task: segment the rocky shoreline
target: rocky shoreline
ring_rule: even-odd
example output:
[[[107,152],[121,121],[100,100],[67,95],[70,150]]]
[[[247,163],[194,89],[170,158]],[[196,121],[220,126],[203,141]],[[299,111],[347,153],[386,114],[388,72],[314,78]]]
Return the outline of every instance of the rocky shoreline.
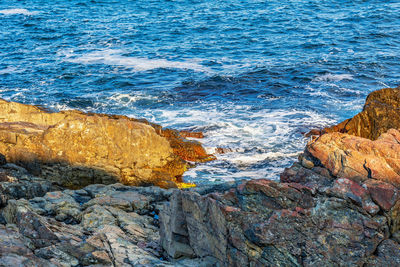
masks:
[[[52,113],[33,106],[4,101],[0,102],[0,189],[0,266],[381,266],[400,265],[400,88],[387,88],[370,93],[362,112],[354,117],[330,128],[310,131],[311,138],[299,160],[281,174],[280,182],[261,179],[196,188],[176,189],[185,185],[181,179],[182,174],[192,163],[213,160],[213,155],[207,155],[199,142],[185,140],[187,136],[201,137],[201,133],[190,133],[164,129],[157,125],[124,117],[99,114],[87,114],[75,111]]]

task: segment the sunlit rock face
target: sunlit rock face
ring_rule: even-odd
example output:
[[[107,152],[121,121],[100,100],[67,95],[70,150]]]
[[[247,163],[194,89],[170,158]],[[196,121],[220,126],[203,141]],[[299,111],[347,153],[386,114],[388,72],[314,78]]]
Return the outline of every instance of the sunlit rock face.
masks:
[[[344,121],[332,127],[322,130],[322,133],[329,132],[340,132],[349,134],[374,140],[378,138],[384,133],[393,128],[396,129],[400,129],[400,87],[395,88],[387,88],[375,91],[369,94],[362,111],[352,118]]]
[[[400,186],[400,131],[392,129],[386,133],[381,135],[377,140],[373,141],[368,139],[340,133],[328,133],[321,136],[308,144],[306,151],[312,155],[316,159],[335,176],[348,178],[353,180],[358,179],[365,180],[369,178],[380,180],[391,183],[397,186]]]
[[[205,161],[213,158],[204,151],[198,142],[185,140],[177,131],[162,129],[160,126],[122,116],[113,116],[101,114],[88,114],[77,111],[62,111],[55,114],[34,106],[0,100],[0,153],[4,154],[8,162],[20,164],[32,172],[67,187],[76,188],[95,183],[111,184],[118,181],[125,184],[134,185],[154,184],[166,187],[175,187],[177,182],[188,166],[186,160],[195,161]]]

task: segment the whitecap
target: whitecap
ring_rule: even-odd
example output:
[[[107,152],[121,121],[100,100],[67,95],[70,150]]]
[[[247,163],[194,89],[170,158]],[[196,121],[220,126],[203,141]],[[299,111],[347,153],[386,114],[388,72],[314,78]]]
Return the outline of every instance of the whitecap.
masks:
[[[298,156],[299,152],[290,153],[276,152],[268,152],[266,153],[258,153],[251,155],[240,155],[240,154],[236,157],[231,156],[227,159],[231,162],[238,165],[250,165],[267,160],[276,160],[281,158],[294,157]]]
[[[39,13],[35,11],[30,11],[26,9],[22,8],[16,8],[14,9],[6,9],[0,10],[0,14],[7,15],[19,15],[17,14],[26,15],[34,15]]]
[[[10,67],[7,67],[3,69],[0,70],[0,75],[3,74],[7,74],[21,72],[17,70],[17,68],[9,66]]]
[[[312,80],[317,82],[326,81],[331,81],[335,82],[345,80],[353,80],[353,75],[349,74],[328,74],[330,73],[318,76],[317,76]]]
[[[106,99],[116,102],[121,105],[126,106],[128,106],[138,101],[143,100],[156,100],[157,98],[153,96],[149,95],[139,94],[132,94],[120,93],[116,93]]]
[[[146,71],[150,70],[163,68],[174,69],[183,69],[204,72],[209,69],[201,65],[197,61],[199,60],[187,61],[173,61],[165,59],[153,59],[138,57],[132,57],[123,55],[125,51],[112,49],[106,49],[108,50],[103,50],[92,52],[85,54],[79,55],[68,52],[62,53],[65,61],[74,63],[83,64],[102,64],[116,66],[121,66],[132,69],[136,71]]]

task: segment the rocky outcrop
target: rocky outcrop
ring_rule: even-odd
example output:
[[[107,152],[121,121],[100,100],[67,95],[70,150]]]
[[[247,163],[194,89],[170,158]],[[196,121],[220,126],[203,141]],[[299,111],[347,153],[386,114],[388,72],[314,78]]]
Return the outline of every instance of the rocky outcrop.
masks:
[[[0,153],[4,154],[7,161],[23,166],[31,172],[61,185],[73,188],[78,188],[89,184],[98,183],[108,184],[117,182],[132,185],[154,184],[165,187],[173,187],[180,183],[182,174],[189,166],[186,161],[202,162],[213,159],[202,147],[198,142],[185,140],[177,131],[161,128],[160,126],[122,116],[112,116],[101,114],[88,114],[77,111],[62,111],[55,114],[33,106],[0,100]]]
[[[369,180],[364,183],[358,183],[348,179],[330,176],[320,167],[308,169],[296,164],[282,174],[281,183],[264,179],[248,181],[224,193],[212,193],[204,196],[188,191],[176,191],[161,213],[161,238],[163,246],[171,259],[183,256],[190,257],[215,257],[221,266],[360,266],[382,262],[398,262],[398,251],[394,252],[399,246],[396,237],[399,227],[398,211],[400,205],[398,191],[393,185],[380,181]]]
[[[317,162],[329,170],[331,174],[337,177],[343,177],[355,180],[360,180],[373,179],[380,180],[400,186],[400,131],[392,129],[381,135],[377,140],[373,141],[363,138],[341,133],[331,133],[325,134],[310,142],[307,146],[306,151],[314,158],[310,160]]]
[[[324,129],[320,132],[315,130],[310,133],[312,134],[317,134],[335,132],[347,133],[353,135],[373,140],[375,140],[384,133],[391,129],[400,129],[400,87],[395,88],[388,88],[375,91],[369,94],[362,111],[353,117],[342,122],[337,125]]]
[[[7,205],[1,213],[4,220],[0,226],[0,266],[7,266],[213,266],[215,262],[211,259],[185,259],[171,263],[163,260],[162,251],[159,244],[158,215],[162,203],[168,200],[172,190],[164,190],[157,187],[133,187],[120,184],[113,185],[91,185],[79,190],[69,190],[49,192],[42,196],[29,199],[9,200]]]

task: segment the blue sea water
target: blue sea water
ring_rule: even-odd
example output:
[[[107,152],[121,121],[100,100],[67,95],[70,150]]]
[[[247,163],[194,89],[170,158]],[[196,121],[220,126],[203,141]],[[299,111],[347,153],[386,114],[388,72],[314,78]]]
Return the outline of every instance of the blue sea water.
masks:
[[[134,1],[122,0],[45,0],[1,0],[0,5],[0,97],[25,103],[37,104],[57,110],[74,108],[89,111],[122,114],[147,120],[178,129],[204,131],[205,137],[202,141],[211,153],[218,147],[232,149],[230,153],[219,155],[216,161],[200,165],[186,173],[185,180],[205,183],[246,178],[264,178],[277,179],[283,168],[289,166],[303,149],[307,139],[301,134],[313,128],[327,126],[359,113],[367,93],[380,88],[398,86],[400,82],[400,1],[293,0],[289,1],[189,0],[138,0]]]

